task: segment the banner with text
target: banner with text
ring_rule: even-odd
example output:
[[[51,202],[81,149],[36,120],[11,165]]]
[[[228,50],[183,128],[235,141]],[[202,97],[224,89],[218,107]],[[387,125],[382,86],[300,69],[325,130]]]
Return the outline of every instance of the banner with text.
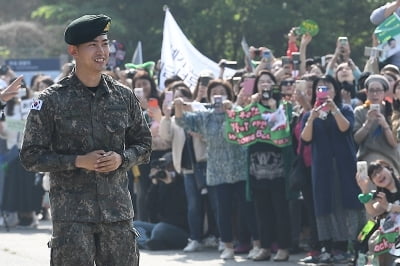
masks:
[[[379,43],[380,44],[376,47],[382,51],[379,59],[382,62],[400,51],[400,17],[396,13],[392,13],[394,14],[387,18],[375,29],[374,33]]]
[[[259,141],[268,143],[280,147],[291,145],[291,136],[290,127],[288,119],[289,105],[285,104],[281,104],[278,109],[274,112],[260,104],[257,103],[250,105],[239,111],[228,111],[226,126],[226,139],[230,142],[243,145],[249,145]]]
[[[215,77],[218,77],[220,70],[219,65],[199,52],[190,42],[186,37],[169,11],[169,9],[166,9],[165,14],[161,55],[161,69],[160,73],[159,86],[162,91],[164,88],[164,81],[169,77],[176,75],[180,77],[188,86],[193,87],[195,86],[200,72],[204,70],[209,70],[213,73]],[[225,68],[224,77],[229,77],[233,75],[235,71],[233,69]]]

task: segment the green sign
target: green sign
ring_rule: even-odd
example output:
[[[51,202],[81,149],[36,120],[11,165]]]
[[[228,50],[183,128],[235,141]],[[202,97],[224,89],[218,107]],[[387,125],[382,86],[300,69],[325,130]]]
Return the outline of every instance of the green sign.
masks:
[[[228,111],[225,132],[227,141],[242,145],[249,145],[259,141],[269,143],[279,147],[283,147],[291,145],[291,136],[288,116],[290,108],[288,104],[281,104],[277,110],[273,112],[269,109],[260,104],[256,103],[250,105],[239,111]]]
[[[389,252],[392,248],[399,234],[398,230],[394,232],[384,233],[379,234],[378,238],[375,240],[372,246],[373,251],[375,255],[380,255]]]
[[[317,23],[315,21],[308,19],[306,20],[304,20],[297,29],[296,32],[297,35],[308,33],[313,37],[317,35],[319,31],[319,27]]]
[[[388,41],[390,39],[400,34],[400,20],[399,16],[395,13],[392,13],[394,14],[390,16],[386,19],[375,29],[374,33],[378,39],[379,43],[384,43]]]

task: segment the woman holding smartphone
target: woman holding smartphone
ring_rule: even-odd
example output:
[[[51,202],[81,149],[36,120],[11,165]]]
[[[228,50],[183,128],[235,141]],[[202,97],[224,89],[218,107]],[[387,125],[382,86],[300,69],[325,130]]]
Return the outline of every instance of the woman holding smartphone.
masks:
[[[367,91],[367,101],[362,105],[357,107],[354,111],[354,116],[355,118],[353,132],[355,141],[359,147],[357,155],[358,160],[363,160],[369,162],[371,162],[377,159],[383,159],[392,164],[396,173],[399,173],[400,167],[400,156],[397,147],[397,142],[395,137],[392,132],[391,127],[392,106],[388,103],[384,101],[385,93],[389,88],[389,83],[385,77],[381,75],[370,75],[365,82],[365,86]]]
[[[301,137],[302,141],[311,145],[312,154],[311,167],[312,189],[313,193],[316,219],[319,240],[323,249],[318,259],[320,263],[347,263],[350,258],[347,252],[348,241],[354,240],[363,223],[364,217],[361,204],[357,199],[359,189],[354,179],[356,172],[356,148],[353,140],[352,131],[354,120],[354,115],[350,106],[342,105],[340,87],[334,78],[328,75],[315,80],[313,84],[312,104],[314,108],[304,115]],[[320,93],[316,93],[322,90],[324,94]]]
[[[225,112],[221,102],[216,103],[215,99],[223,100],[225,98],[230,101],[233,101],[233,94],[231,86],[229,82],[218,79],[210,82],[207,88],[207,98],[215,106],[207,111],[191,112],[185,111],[183,107],[184,103],[183,98],[177,98],[174,100],[175,114],[175,120],[177,125],[185,129],[202,135],[207,143],[207,171],[206,182],[208,186],[208,191],[212,190],[216,194],[217,204],[217,222],[222,243],[220,259],[234,259],[233,234],[233,228],[232,217],[234,213],[234,203],[236,200],[240,215],[247,216],[252,205],[245,198],[245,181],[247,177],[247,160],[242,159],[247,157],[247,148],[239,145],[230,143],[224,139],[225,125]],[[251,227],[253,237],[257,234],[257,227],[255,224]]]
[[[362,193],[359,197],[363,203],[366,211],[370,216],[377,217],[377,222],[385,221],[391,214],[400,212],[400,182],[391,165],[383,160],[377,160],[370,163],[368,170],[367,176],[363,176],[360,172],[357,172],[356,179]],[[388,253],[384,253],[378,257],[379,261],[379,265],[392,265],[394,257]],[[375,193],[370,192],[371,182],[377,188]]]

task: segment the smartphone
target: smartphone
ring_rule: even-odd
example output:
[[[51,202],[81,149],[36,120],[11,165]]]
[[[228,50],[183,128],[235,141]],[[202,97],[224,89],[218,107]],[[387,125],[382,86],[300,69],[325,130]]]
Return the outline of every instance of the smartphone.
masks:
[[[213,96],[213,100],[214,108],[215,112],[219,112],[217,113],[223,112],[223,99],[222,95],[215,95]]]
[[[295,83],[295,90],[299,92],[300,92],[301,95],[305,95],[306,94],[307,86],[307,81],[305,80],[296,80]]]
[[[340,46],[346,46],[348,43],[348,38],[346,37],[340,36],[342,37],[338,37],[338,40],[340,44]]]
[[[381,50],[376,47],[365,47],[364,50],[364,56],[369,57],[373,57],[378,58],[380,56],[380,52]]]
[[[357,171],[360,175],[360,177],[364,179],[368,179],[368,165],[366,161],[357,161]]]
[[[26,97],[27,93],[26,94],[26,89],[24,88],[20,88],[18,91],[18,98],[21,98]]]
[[[148,107],[154,108],[158,107],[158,99],[154,98],[150,98],[148,101]]]
[[[263,54],[263,58],[267,59],[268,60],[272,59],[271,58],[271,51],[267,50],[264,50]]]
[[[143,92],[143,88],[134,88],[134,92],[137,98],[143,98],[144,96]]]
[[[282,98],[281,86],[276,84],[275,84],[271,86],[271,97],[277,101],[277,106],[278,106],[280,101]]]
[[[222,63],[222,66],[225,67],[232,67],[230,68],[234,67],[237,67],[237,61],[226,61]]]
[[[173,91],[165,91],[164,105],[165,104],[167,105],[170,106],[173,100]]]
[[[243,95],[244,94],[248,96],[251,96],[253,93],[254,86],[255,82],[255,78],[245,78],[244,82],[243,80],[243,86],[242,84],[243,88],[242,87],[243,91]]]
[[[321,115],[323,117],[319,117],[322,119],[326,119],[327,113],[329,109],[326,104],[326,100],[328,99],[328,87],[326,86],[319,86],[317,87],[316,96],[317,99],[316,104],[317,102],[320,104],[317,110],[322,110]]]
[[[316,94],[316,98],[322,102],[325,102],[327,100],[328,96],[328,87],[326,86],[318,86],[317,89]]]
[[[293,52],[292,55],[292,60],[294,65],[300,65],[300,53],[298,52]]]
[[[375,111],[380,112],[380,104],[370,104],[370,110],[377,110]]]
[[[282,56],[281,58],[282,62],[282,66],[289,65],[291,64],[291,58],[288,56]]]
[[[368,46],[364,47],[364,56],[370,57],[371,55],[372,47],[366,47]]]

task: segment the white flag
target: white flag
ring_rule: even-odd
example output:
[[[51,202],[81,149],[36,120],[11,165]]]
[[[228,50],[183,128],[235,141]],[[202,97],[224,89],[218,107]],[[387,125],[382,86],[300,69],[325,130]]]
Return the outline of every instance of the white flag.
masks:
[[[160,90],[164,89],[164,81],[169,77],[176,75],[183,79],[184,82],[190,87],[195,87],[199,73],[204,70],[209,70],[213,73],[215,77],[218,77],[220,70],[219,65],[199,52],[190,42],[183,33],[168,9],[165,9],[165,17],[163,33],[163,38],[161,54],[161,68],[159,84]],[[230,77],[234,74],[235,70],[227,68],[225,68],[224,77]]]
[[[138,41],[136,48],[133,55],[131,63],[138,65],[143,63],[142,48],[142,46],[141,41]]]

